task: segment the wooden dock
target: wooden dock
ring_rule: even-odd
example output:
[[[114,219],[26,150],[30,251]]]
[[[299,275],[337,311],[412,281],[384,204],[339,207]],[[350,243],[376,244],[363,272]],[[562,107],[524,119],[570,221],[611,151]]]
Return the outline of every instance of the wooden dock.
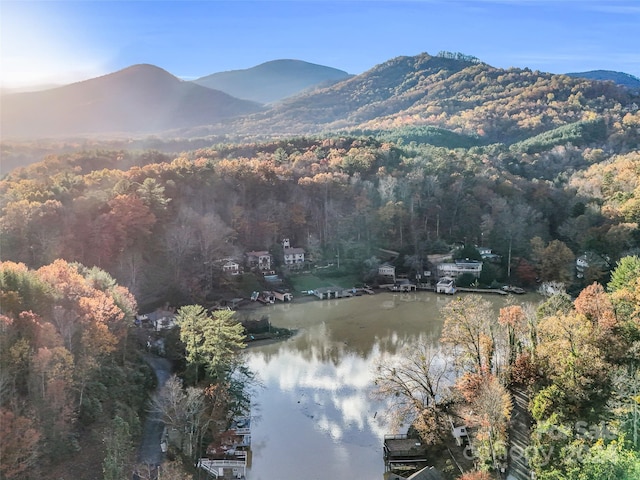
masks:
[[[347,289],[340,287],[322,287],[312,291],[313,295],[317,296],[320,300],[329,299],[345,298],[354,296],[354,290],[356,289],[351,288]]]

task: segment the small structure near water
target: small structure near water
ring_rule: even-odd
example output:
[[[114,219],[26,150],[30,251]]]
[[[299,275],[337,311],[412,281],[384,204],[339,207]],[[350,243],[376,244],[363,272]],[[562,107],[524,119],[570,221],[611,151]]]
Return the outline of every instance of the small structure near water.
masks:
[[[284,302],[290,302],[293,300],[293,296],[290,292],[283,290],[273,290],[272,293],[276,300],[278,300]]]
[[[456,290],[454,278],[450,277],[442,277],[436,285],[436,293],[455,294]]]

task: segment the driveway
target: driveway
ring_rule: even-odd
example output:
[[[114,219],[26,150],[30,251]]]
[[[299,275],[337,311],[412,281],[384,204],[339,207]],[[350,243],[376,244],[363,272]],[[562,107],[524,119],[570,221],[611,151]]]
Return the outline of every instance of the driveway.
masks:
[[[164,425],[158,412],[150,412],[145,419],[141,441],[138,453],[138,459],[139,463],[153,465],[157,465],[161,464],[164,456],[160,446]],[[156,392],[159,391],[171,375],[171,362],[165,358],[148,354],[143,357],[154,371],[158,382]]]

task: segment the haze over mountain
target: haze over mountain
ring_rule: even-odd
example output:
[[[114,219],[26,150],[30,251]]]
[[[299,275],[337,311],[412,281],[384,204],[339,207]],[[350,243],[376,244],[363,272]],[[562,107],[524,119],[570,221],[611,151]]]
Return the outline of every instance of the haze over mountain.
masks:
[[[620,85],[622,85],[632,89],[640,90],[640,78],[627,73],[607,70],[596,70],[592,71],[568,73],[566,75],[573,77],[590,79],[594,80],[611,81]]]
[[[44,91],[21,93],[3,96],[2,100],[1,125],[3,137],[28,137],[85,134],[128,133],[148,133],[213,123],[226,118],[258,111],[261,107],[257,103],[238,99],[222,92],[181,80],[162,69],[152,65],[140,64],[100,77]]]
[[[639,101],[638,93],[613,83],[515,68],[498,69],[466,55],[442,52],[436,56],[426,54],[393,58],[357,76],[349,76],[344,72],[298,61],[268,62],[246,71],[233,72],[244,90],[250,84],[266,78],[263,93],[274,88],[274,76],[260,76],[256,72],[292,72],[304,70],[336,73],[347,77],[328,86],[314,88],[272,104],[265,106],[190,82],[184,82],[162,69],[149,65],[138,65],[101,77],[46,91],[4,96],[2,100],[2,138],[118,133],[122,134],[159,133],[187,138],[215,135],[297,135],[349,129],[368,130],[387,130],[408,126],[430,126],[481,138],[483,142],[513,143],[561,126],[605,114],[610,108],[626,108]],[[293,91],[294,80],[285,78],[280,94]],[[208,78],[221,80],[226,77],[213,75]]]
[[[193,82],[206,87],[222,91],[238,98],[250,100],[265,104],[274,102],[297,94],[311,88],[336,82],[351,77],[347,72],[329,67],[292,59],[282,59],[267,62],[248,69],[235,70],[216,73],[196,79]]]

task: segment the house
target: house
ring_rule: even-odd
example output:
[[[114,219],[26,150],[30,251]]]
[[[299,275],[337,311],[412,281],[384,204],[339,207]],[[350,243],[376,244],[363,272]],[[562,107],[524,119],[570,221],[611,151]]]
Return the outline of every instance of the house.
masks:
[[[245,253],[247,267],[252,270],[258,270],[262,272],[266,271],[270,271],[272,267],[272,258],[271,254],[267,251],[251,251]]]
[[[300,268],[304,265],[305,259],[305,250],[302,248],[291,247],[289,239],[284,239],[283,244],[284,264],[292,268]]]
[[[427,462],[427,447],[418,439],[401,433],[397,435],[384,435],[383,452],[386,472],[397,470],[400,466],[403,469],[410,468],[414,470],[419,470],[426,466]]]
[[[493,253],[491,248],[485,247],[476,247],[479,252],[481,256],[483,261],[495,262],[496,263],[500,262],[502,257],[500,255]]]
[[[223,260],[222,269],[223,273],[233,275],[238,275],[240,272],[240,265],[236,262],[230,258],[228,259]]]
[[[154,331],[159,331],[172,328],[177,325],[174,311],[161,309],[145,314],[135,316],[143,325],[146,323],[153,327]]]
[[[469,438],[468,431],[466,425],[456,426],[453,423],[450,418],[451,428],[451,432],[458,446],[463,446],[464,444],[469,442]]]
[[[457,260],[453,263],[442,263],[437,266],[438,277],[450,277],[455,278],[463,274],[468,273],[472,275],[476,278],[480,277],[482,270],[482,262],[474,260],[470,260]]]
[[[378,275],[382,277],[389,278],[391,279],[394,284],[395,282],[395,266],[392,265],[388,263],[384,263],[378,267]]]
[[[408,279],[399,279],[392,285],[387,288],[391,291],[398,292],[409,292],[417,290],[417,286],[409,281]]]
[[[577,257],[576,260],[576,278],[584,278],[584,274],[590,267],[604,272],[610,269],[610,257],[606,255],[600,255],[593,252],[585,252],[584,254]]]
[[[232,423],[231,428],[221,434],[218,440],[208,445],[206,452],[207,457],[201,458],[198,462],[198,467],[204,470],[215,478],[230,478],[237,479],[246,478],[246,471],[250,464],[251,433],[250,424],[250,419],[246,417],[235,419]]]

